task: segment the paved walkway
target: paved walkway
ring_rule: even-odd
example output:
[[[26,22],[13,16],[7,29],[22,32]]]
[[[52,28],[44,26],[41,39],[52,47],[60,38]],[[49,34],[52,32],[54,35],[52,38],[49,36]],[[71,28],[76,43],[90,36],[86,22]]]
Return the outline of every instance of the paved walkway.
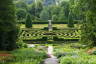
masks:
[[[44,60],[44,64],[59,64],[59,60],[53,55],[53,46],[48,46],[48,48],[47,53],[49,58],[48,58]]]
[[[44,60],[44,64],[59,64],[59,62],[57,58],[48,58]]]

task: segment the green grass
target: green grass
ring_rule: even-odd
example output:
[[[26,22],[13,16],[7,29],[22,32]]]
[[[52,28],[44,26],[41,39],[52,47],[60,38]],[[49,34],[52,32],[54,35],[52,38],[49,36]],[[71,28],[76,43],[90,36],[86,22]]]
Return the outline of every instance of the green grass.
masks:
[[[48,27],[48,24],[33,24],[33,28],[43,29],[44,27]],[[63,28],[67,28],[67,24],[54,24],[51,26],[56,27],[57,27],[61,29]],[[25,25],[23,24],[22,23],[20,27],[22,28],[25,28]]]
[[[48,24],[34,24],[32,25],[34,29],[41,29],[45,27],[48,27]],[[56,28],[61,29],[68,28],[67,24],[52,24],[53,27],[58,27]],[[20,28],[25,28],[25,26],[26,25],[22,24],[21,23]],[[80,28],[81,25],[78,26],[78,24],[73,25],[76,27],[74,28]]]

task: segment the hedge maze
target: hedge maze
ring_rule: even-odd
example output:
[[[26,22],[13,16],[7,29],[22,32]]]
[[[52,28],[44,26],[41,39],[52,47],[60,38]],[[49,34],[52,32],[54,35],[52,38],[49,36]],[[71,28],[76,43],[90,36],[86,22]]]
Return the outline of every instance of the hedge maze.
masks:
[[[27,40],[38,41],[47,41],[51,40],[56,41],[61,41],[72,40],[72,41],[76,40],[76,41],[80,39],[81,37],[80,36],[81,30],[77,29],[73,30],[75,29],[71,30],[70,29],[66,30],[54,30],[50,32],[46,30],[36,30],[30,29],[32,30],[22,30],[19,37],[20,38],[23,40]]]

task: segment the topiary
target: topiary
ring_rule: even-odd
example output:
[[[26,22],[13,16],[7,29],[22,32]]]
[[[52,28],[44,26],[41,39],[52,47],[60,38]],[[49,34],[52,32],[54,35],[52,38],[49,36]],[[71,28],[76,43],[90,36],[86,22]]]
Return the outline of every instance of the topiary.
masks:
[[[26,28],[31,28],[32,26],[32,21],[30,15],[28,13],[25,24]]]

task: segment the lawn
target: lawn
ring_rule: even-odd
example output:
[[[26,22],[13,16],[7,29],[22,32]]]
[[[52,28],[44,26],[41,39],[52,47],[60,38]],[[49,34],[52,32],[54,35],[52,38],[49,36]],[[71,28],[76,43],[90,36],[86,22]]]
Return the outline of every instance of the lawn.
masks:
[[[48,24],[33,24],[33,28],[40,29],[45,28],[43,27],[48,27]],[[67,24],[54,24],[51,26],[56,27],[59,29],[69,28],[67,26]],[[25,28],[25,26],[26,25],[22,24],[21,23],[20,28]],[[74,27],[78,28],[80,28],[81,25],[78,27],[78,24],[75,24]]]

